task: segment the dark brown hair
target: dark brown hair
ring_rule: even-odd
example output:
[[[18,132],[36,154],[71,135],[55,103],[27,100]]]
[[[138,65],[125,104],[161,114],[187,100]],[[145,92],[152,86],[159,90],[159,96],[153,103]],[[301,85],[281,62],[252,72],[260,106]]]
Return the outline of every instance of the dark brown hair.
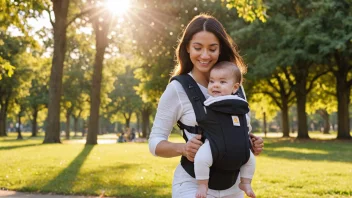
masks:
[[[241,86],[243,78],[242,73],[240,69],[237,65],[232,62],[226,61],[220,61],[222,62],[218,62],[214,67],[212,67],[211,71],[213,70],[217,70],[226,69],[230,71],[228,72],[231,72],[235,83],[239,83]]]
[[[183,74],[187,74],[193,69],[193,65],[190,59],[190,55],[187,51],[187,47],[193,36],[195,34],[202,31],[206,31],[214,34],[218,39],[220,43],[220,52],[218,62],[227,61],[235,63],[240,69],[244,74],[246,71],[246,66],[243,61],[236,48],[237,48],[230,36],[226,32],[222,25],[217,19],[212,16],[205,14],[201,14],[194,17],[189,23],[185,29],[176,49],[176,53],[177,63],[173,72],[172,76]]]

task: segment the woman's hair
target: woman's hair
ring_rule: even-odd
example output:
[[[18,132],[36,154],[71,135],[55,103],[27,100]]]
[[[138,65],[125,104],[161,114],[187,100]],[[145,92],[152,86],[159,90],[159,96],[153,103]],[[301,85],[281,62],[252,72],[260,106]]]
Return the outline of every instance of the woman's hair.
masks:
[[[218,62],[227,61],[235,63],[240,69],[243,74],[246,73],[246,66],[243,61],[237,50],[237,46],[236,46],[231,38],[226,32],[222,25],[217,19],[212,16],[205,14],[201,14],[194,17],[189,23],[185,29],[176,49],[177,64],[172,74],[172,76],[189,73],[192,69],[193,65],[191,61],[189,53],[187,52],[187,48],[194,34],[199,32],[206,31],[212,33],[216,36],[220,43],[220,52]]]

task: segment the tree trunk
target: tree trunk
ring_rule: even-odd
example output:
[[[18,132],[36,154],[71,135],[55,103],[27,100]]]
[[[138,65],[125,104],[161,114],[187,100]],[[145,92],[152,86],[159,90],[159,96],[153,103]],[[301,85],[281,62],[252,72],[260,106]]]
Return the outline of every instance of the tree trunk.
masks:
[[[6,113],[5,109],[6,109],[2,104],[0,107],[0,137],[7,136],[6,127]]]
[[[140,112],[136,112],[137,123],[136,130],[138,132],[140,132],[141,124]]]
[[[282,116],[282,123],[283,137],[289,137],[289,122],[288,109],[289,109],[287,100],[285,101],[283,100],[281,116]]]
[[[330,126],[329,116],[328,112],[324,109],[319,109],[321,110],[318,110],[319,115],[321,116],[324,122],[323,133],[324,134],[329,134]]]
[[[1,102],[0,107],[0,137],[3,136],[7,136],[6,126],[7,114],[8,106],[10,99],[10,97],[11,93],[9,93],[4,99],[4,101],[0,101]]]
[[[142,137],[147,138],[149,136],[150,128],[150,123],[149,116],[150,118],[151,109],[149,108],[144,108],[146,109],[142,109]]]
[[[38,110],[37,106],[36,108],[34,108],[32,115],[33,116],[32,125],[32,137],[36,137],[37,135],[37,130],[38,132],[37,125]]]
[[[99,112],[101,99],[100,97],[102,76],[103,64],[105,50],[108,44],[108,40],[107,35],[109,31],[109,22],[111,21],[111,17],[103,17],[104,20],[102,21],[97,20],[97,17],[93,19],[93,27],[96,37],[96,52],[95,59],[93,76],[92,80],[90,110],[90,114],[88,128],[87,140],[86,144],[97,144],[97,136],[99,128]]]
[[[77,135],[78,129],[78,117],[74,116],[73,115],[74,121],[74,137],[78,136]]]
[[[266,138],[267,135],[267,127],[266,114],[267,113],[263,112],[263,131]]]
[[[68,8],[69,4],[69,0],[52,0],[53,4],[53,8],[55,16],[54,31],[54,50],[53,55],[51,72],[49,86],[49,100],[48,109],[47,124],[44,142],[42,143],[61,143],[60,136],[60,103],[62,88],[62,82],[63,70],[66,48],[66,29]]]
[[[23,138],[21,132],[21,117],[22,111],[20,111],[18,115],[18,124],[17,131],[18,133],[17,140],[22,140]]]
[[[351,139],[350,131],[349,118],[349,104],[350,88],[345,80],[347,77],[345,79],[339,78],[335,79],[337,80],[337,85],[336,83],[337,90],[338,110],[337,114],[338,120],[337,119],[338,124],[337,135],[337,139]]]
[[[69,140],[70,138],[70,115],[69,110],[67,114],[66,112],[66,128],[65,133],[66,131],[65,135],[66,133],[66,139]]]
[[[334,56],[334,58],[338,67],[338,70],[333,72],[336,78],[336,93],[338,104],[338,110],[337,114],[338,120],[338,130],[337,139],[351,139],[350,131],[349,118],[349,108],[351,88],[352,84],[352,80],[348,80],[349,75],[348,75],[351,71],[352,65],[350,65],[350,59],[345,56],[345,54],[341,54],[337,51],[335,51]]]
[[[88,130],[87,121],[85,120],[83,120],[83,125],[82,136],[83,138],[86,134]]]
[[[297,69],[296,73],[295,71],[295,75],[296,85],[295,90],[297,102],[297,114],[298,130],[298,134],[297,138],[300,139],[310,139],[308,132],[307,117],[306,110],[306,106],[307,88],[306,90],[308,71],[308,66],[306,65],[300,65],[297,67],[293,69]]]
[[[125,127],[126,129],[130,127],[130,121],[132,113],[133,112],[128,112],[128,113],[126,116],[124,112],[125,123]]]

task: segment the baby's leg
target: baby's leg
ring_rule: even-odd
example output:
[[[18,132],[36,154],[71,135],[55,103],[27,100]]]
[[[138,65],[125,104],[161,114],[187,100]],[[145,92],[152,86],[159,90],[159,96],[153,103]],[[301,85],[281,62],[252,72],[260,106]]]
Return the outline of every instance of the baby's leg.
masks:
[[[239,188],[245,192],[248,197],[254,198],[256,197],[254,191],[252,190],[251,183],[254,174],[255,168],[255,158],[252,152],[250,150],[250,157],[247,163],[243,165],[240,169],[240,176],[241,181],[239,185]]]
[[[210,168],[213,162],[212,155],[209,142],[208,140],[205,140],[205,143],[201,146],[197,152],[194,160],[194,164],[195,174],[198,184],[198,189],[196,194],[196,198],[206,198],[208,189],[208,184]]]

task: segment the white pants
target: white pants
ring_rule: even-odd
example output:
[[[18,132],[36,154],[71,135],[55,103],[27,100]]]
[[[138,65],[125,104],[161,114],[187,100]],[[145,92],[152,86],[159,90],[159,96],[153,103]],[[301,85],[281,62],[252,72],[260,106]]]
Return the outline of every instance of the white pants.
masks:
[[[194,165],[195,175],[197,180],[205,180],[209,179],[209,175],[210,169],[213,163],[212,154],[209,141],[206,139],[204,143],[199,149],[196,154],[194,161]],[[241,166],[240,171],[240,176],[244,178],[247,178],[252,179],[255,171],[255,158],[251,150],[249,159],[247,163]]]
[[[175,185],[173,185],[172,192],[172,198],[194,198],[198,188],[198,184],[195,182],[183,182],[183,183]],[[243,191],[234,192],[233,194],[227,195],[222,191],[217,190],[213,190],[209,189],[207,194],[207,198],[244,198],[244,194]]]
[[[173,183],[172,186],[172,198],[195,198],[196,193],[198,188],[197,180],[189,175],[183,168],[179,163],[174,173]],[[242,190],[239,189],[239,177],[238,177],[236,182],[233,186],[228,189],[224,190],[215,190],[209,189],[207,193],[207,197],[210,198],[244,198],[244,194]]]

